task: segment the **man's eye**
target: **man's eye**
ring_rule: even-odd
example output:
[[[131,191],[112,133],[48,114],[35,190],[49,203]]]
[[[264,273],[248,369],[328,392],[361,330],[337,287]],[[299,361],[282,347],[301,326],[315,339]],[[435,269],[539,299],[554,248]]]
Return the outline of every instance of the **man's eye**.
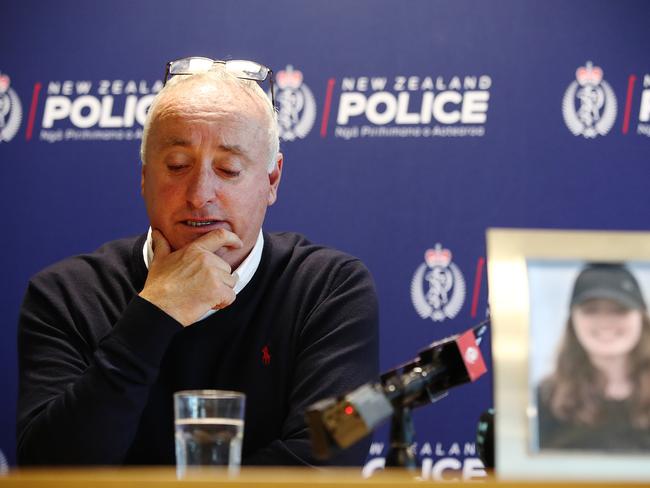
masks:
[[[171,172],[178,172],[188,167],[188,165],[184,164],[168,164],[167,167]]]
[[[237,170],[232,170],[223,168],[222,167],[221,172],[228,177],[233,178],[234,178],[238,177],[241,173],[241,171]]]

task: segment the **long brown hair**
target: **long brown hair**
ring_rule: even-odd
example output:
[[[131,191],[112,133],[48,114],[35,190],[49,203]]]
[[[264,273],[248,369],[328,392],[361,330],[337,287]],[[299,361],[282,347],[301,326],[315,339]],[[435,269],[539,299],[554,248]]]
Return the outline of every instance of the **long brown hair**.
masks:
[[[577,338],[571,316],[567,322],[565,333],[560,348],[555,373],[546,380],[542,390],[543,400],[548,404],[553,415],[562,420],[590,426],[600,423],[605,394],[606,379],[592,364],[587,353]],[[629,399],[631,423],[638,428],[650,428],[650,318],[646,310],[642,310],[642,327],[641,336],[638,343],[629,355],[629,375],[632,382],[633,390]]]

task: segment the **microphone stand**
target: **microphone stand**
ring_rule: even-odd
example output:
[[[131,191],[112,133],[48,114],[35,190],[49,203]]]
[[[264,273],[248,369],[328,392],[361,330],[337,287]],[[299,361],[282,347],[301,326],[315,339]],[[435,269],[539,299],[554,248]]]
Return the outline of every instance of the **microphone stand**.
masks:
[[[411,471],[417,471],[417,462],[411,446],[413,445],[415,437],[415,431],[410,406],[396,406],[391,420],[390,439],[390,446],[386,458],[386,467],[401,467]]]

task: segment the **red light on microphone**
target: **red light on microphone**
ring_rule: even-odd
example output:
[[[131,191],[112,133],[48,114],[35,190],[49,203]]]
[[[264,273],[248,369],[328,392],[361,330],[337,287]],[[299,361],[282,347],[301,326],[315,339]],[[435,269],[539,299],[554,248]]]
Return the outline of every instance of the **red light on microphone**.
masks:
[[[349,405],[345,407],[344,411],[346,415],[352,415],[354,412],[354,408],[350,405]]]

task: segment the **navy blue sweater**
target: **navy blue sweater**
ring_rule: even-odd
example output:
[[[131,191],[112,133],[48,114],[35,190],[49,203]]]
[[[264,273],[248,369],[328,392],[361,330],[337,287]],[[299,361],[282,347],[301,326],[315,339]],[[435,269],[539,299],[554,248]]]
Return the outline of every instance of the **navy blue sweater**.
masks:
[[[265,243],[259,269],[232,305],[186,328],[137,294],[143,288],[147,272],[141,252],[145,236],[110,242],[93,253],[66,259],[37,274],[30,282],[20,314],[19,335],[18,463],[26,464],[134,464],[174,464],[173,392],[188,389],[221,389],[243,391],[247,396],[243,453],[243,464],[313,464],[304,417],[305,407],[322,398],[346,392],[378,375],[378,351],[377,300],[371,277],[360,261],[340,252],[312,244],[297,233],[265,234]],[[363,442],[333,458],[332,464],[351,465],[364,463],[368,442]]]

